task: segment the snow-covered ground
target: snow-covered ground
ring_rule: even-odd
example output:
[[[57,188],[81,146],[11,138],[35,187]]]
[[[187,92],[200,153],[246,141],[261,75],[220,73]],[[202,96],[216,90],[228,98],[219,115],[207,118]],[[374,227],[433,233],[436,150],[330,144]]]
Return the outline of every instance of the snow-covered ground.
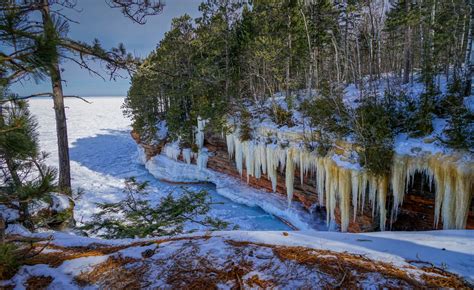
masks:
[[[115,202],[124,197],[122,191],[125,178],[134,176],[139,181],[149,181],[150,199],[155,202],[170,192],[179,194],[183,185],[169,184],[158,180],[148,173],[145,167],[137,162],[137,147],[130,135],[130,121],[124,117],[120,108],[123,103],[123,97],[93,97],[88,99],[92,104],[86,103],[78,99],[66,99],[70,148],[72,179],[73,188],[83,193],[76,202],[75,217],[77,221],[86,221],[97,211],[96,202]],[[221,203],[214,205],[209,214],[229,222],[231,227],[236,226],[243,230],[286,230],[290,229],[287,225],[277,218],[258,207],[252,207],[234,202],[217,193],[214,186],[204,184],[202,185],[189,185],[189,189],[207,189],[214,203]],[[55,167],[58,163],[57,158],[56,136],[53,105],[51,99],[39,98],[30,100],[31,110],[38,120],[40,144],[43,151],[49,152],[50,156],[47,162]]]
[[[79,280],[93,282],[92,288],[114,288],[109,285],[119,285],[131,280],[149,289],[160,288],[170,289],[179,284],[186,286],[197,279],[211,280],[220,272],[235,266],[245,287],[253,290],[251,277],[255,275],[261,280],[273,281],[273,288],[317,288],[334,287],[343,281],[346,271],[350,272],[350,280],[355,281],[355,286],[365,288],[394,287],[398,288],[431,286],[446,287],[444,277],[450,277],[445,271],[457,274],[472,284],[474,280],[474,231],[386,232],[351,234],[344,233],[307,231],[297,232],[266,231],[233,231],[227,232],[200,233],[156,239],[114,240],[101,240],[75,236],[63,233],[49,233],[33,234],[39,238],[53,238],[43,254],[47,257],[50,252],[64,251],[64,262],[58,266],[43,264],[23,266],[11,281],[0,281],[0,287],[13,284],[20,289],[32,277],[52,277],[50,289],[81,289]],[[223,283],[218,288],[231,289],[235,275],[217,281]],[[122,273],[122,267],[130,271],[143,269],[127,279]],[[426,284],[438,278],[441,284]],[[81,254],[77,254],[77,249],[82,249]]]

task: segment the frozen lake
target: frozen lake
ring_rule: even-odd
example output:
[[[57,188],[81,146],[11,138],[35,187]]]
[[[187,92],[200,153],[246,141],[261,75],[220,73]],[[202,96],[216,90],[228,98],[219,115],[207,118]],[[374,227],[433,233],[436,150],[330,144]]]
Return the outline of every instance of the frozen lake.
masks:
[[[133,176],[139,181],[149,181],[150,200],[157,201],[163,196],[169,193],[179,194],[183,186],[192,189],[207,189],[213,202],[220,203],[213,205],[209,215],[213,217],[217,217],[230,223],[230,228],[235,226],[243,230],[291,230],[288,226],[280,220],[257,207],[251,207],[236,203],[218,194],[212,185],[179,185],[162,182],[154,178],[145,168],[136,161],[137,146],[130,136],[130,121],[123,116],[120,108],[123,103],[123,97],[95,97],[87,99],[93,104],[86,103],[78,99],[66,99],[66,112],[68,119],[68,130],[70,146],[72,181],[73,188],[82,192],[80,199],[76,201],[75,215],[76,221],[86,221],[97,209],[95,202],[112,202],[120,200],[123,196],[122,192],[124,179]],[[39,122],[40,144],[42,150],[51,154],[47,162],[52,166],[57,166],[57,149],[53,105],[51,99],[37,98],[30,101],[31,110]]]

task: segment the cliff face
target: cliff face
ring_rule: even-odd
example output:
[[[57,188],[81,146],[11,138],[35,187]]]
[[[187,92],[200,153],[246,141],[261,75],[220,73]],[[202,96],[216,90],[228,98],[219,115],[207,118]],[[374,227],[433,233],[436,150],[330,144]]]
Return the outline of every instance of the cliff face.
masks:
[[[425,175],[416,172],[410,182],[403,200],[402,206],[394,207],[393,203],[400,203],[394,200],[394,195],[387,194],[384,208],[388,209],[385,213],[386,217],[394,217],[386,222],[386,229],[401,230],[427,230],[444,228],[442,221],[435,221],[436,197],[434,190],[428,183]],[[206,135],[204,145],[210,152],[207,163],[208,168],[240,179],[253,187],[267,190],[271,195],[274,185],[276,193],[284,195],[288,194],[287,178],[285,170],[276,170],[276,183],[273,184],[268,174],[261,173],[260,179],[253,176],[256,174],[247,174],[246,167],[242,166],[241,174],[228,152],[228,145],[222,137],[215,135]],[[294,173],[293,192],[291,198],[299,201],[309,210],[319,211],[323,215],[328,213],[325,205],[321,206],[318,195],[317,175],[313,172],[300,170],[296,166]],[[376,205],[376,209],[372,209],[372,203],[363,203],[363,208],[358,208],[356,215],[352,206],[344,209],[347,231],[354,232],[363,232],[380,230],[380,213],[378,209],[381,205]],[[158,145],[153,146],[141,144],[149,158],[161,152],[162,146]],[[474,217],[473,206],[469,205],[466,227],[468,229],[474,229]],[[334,213],[334,219],[339,225],[344,222],[341,216],[341,207],[336,205],[333,209]],[[342,144],[339,148],[340,154],[346,154]],[[134,139],[139,143],[139,136],[132,133]],[[181,154],[178,159],[184,160]],[[397,215],[393,215],[396,209]],[[301,173],[304,174],[301,180]],[[350,218],[346,217],[348,213]]]
[[[263,174],[261,178],[256,178],[252,176],[247,177],[247,173],[244,167],[241,176],[236,167],[235,163],[230,157],[227,151],[227,146],[224,140],[218,136],[207,136],[205,145],[212,154],[209,157],[207,167],[213,170],[227,174],[240,179],[244,182],[253,187],[267,190],[271,195],[273,191],[272,184],[267,174]],[[321,211],[326,216],[326,211],[324,207],[317,207],[318,200],[316,186],[316,178],[310,174],[303,175],[303,183],[300,182],[301,178],[300,172],[296,169],[294,178],[296,181],[294,185],[293,199],[299,201],[309,210]],[[372,217],[367,215],[356,216],[356,221],[351,221],[349,225],[349,231],[354,232],[359,232],[372,231],[376,230],[376,225],[372,221]],[[287,196],[287,189],[285,179],[285,174],[278,171],[277,174],[276,193]],[[336,208],[336,222],[340,223],[340,212]]]

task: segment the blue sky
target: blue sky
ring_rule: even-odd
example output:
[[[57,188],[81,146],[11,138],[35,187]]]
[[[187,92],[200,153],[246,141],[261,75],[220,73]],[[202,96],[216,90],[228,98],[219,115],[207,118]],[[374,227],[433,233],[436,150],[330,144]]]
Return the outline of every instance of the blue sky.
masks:
[[[66,14],[81,24],[71,23],[69,36],[74,39],[89,42],[96,38],[100,40],[103,47],[108,48],[115,46],[120,42],[124,43],[127,50],[137,56],[145,57],[154,49],[163,36],[170,28],[172,18],[179,16],[186,13],[194,17],[199,16],[198,7],[202,0],[171,0],[165,1],[166,5],[163,12],[158,15],[149,17],[146,24],[140,25],[133,22],[121,14],[120,10],[109,8],[104,0],[79,0],[77,7],[81,12],[70,11]],[[91,75],[86,70],[82,70],[76,65],[69,62],[62,63],[65,94],[85,96],[124,96],[129,88],[130,79],[119,79],[115,81],[104,80],[96,76]],[[40,92],[51,92],[51,84],[47,81],[38,84],[33,81],[25,81],[10,87],[12,91],[20,95],[28,95]]]

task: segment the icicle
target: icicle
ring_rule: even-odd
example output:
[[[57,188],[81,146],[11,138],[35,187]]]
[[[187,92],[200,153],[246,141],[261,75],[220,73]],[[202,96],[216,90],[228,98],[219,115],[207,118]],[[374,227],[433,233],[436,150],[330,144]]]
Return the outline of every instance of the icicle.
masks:
[[[325,158],[325,168],[326,172],[325,176],[326,198],[327,223],[328,226],[332,220],[333,222],[335,219],[336,195],[338,190],[337,188],[338,184],[337,179],[338,181],[338,167],[335,165],[333,160],[329,158]]]
[[[350,212],[350,206],[351,184],[351,174],[350,170],[342,168],[338,168],[338,188],[339,204],[341,219],[341,231],[346,232],[348,228],[349,224]]]
[[[208,157],[208,153],[206,149],[204,147],[199,153],[196,161],[197,165],[200,170],[204,169],[207,167]]]
[[[309,167],[310,169],[311,162],[310,153],[305,149],[300,149],[299,152],[299,156],[296,156],[299,158],[298,163],[300,170],[300,182],[303,186],[304,182],[304,177],[308,171]]]
[[[434,179],[435,187],[435,199],[434,228],[437,229],[439,224],[439,220],[441,212],[441,208],[444,197],[445,191],[445,176],[444,171],[440,166],[436,166],[435,169],[435,174],[436,178],[432,178]]]
[[[187,164],[191,164],[191,149],[189,148],[184,148],[182,151],[183,158],[184,160]]]
[[[360,198],[361,184],[361,179],[362,179],[359,171],[352,170],[351,173],[352,198],[353,214],[353,219],[355,222],[357,213],[358,206],[358,202]]]
[[[249,178],[250,176],[254,176],[254,163],[255,165],[254,156],[254,145],[253,141],[244,141],[246,142],[242,142],[243,154],[243,156],[245,160],[246,170],[247,182],[249,182]]]
[[[239,138],[234,138],[235,150],[235,159],[237,171],[238,171],[241,177],[242,177],[243,169],[243,160],[242,143]]]
[[[380,229],[381,231],[385,231],[386,219],[386,200],[388,188],[388,177],[380,177],[378,181],[378,187],[377,191],[378,197],[379,215],[380,221]]]
[[[260,142],[254,145],[254,160],[255,158],[254,172],[255,178],[259,179],[261,177],[262,171],[265,175],[266,171],[266,155],[265,144]],[[265,171],[264,173],[262,167],[265,167]]]
[[[361,209],[360,207],[361,214],[363,214],[366,201],[367,189],[368,181],[368,177],[366,172],[362,173],[362,179],[361,196],[361,200],[360,205],[361,203]]]
[[[319,204],[322,206],[324,204],[325,188],[325,178],[326,170],[324,162],[324,158],[320,158],[318,157],[316,161],[316,174],[317,178],[316,182],[318,197]]]
[[[469,177],[472,177],[472,165],[470,169],[461,167],[456,173],[457,180],[456,181],[456,186],[458,193],[456,199],[455,225],[455,229],[464,229],[466,226],[469,209],[473,193],[470,190],[474,181]],[[471,174],[468,173],[471,171]]]
[[[286,151],[285,149],[277,147],[275,150],[276,156],[278,161],[279,167],[280,172],[283,173],[284,168],[285,170],[287,152]]]
[[[203,147],[204,143],[204,128],[208,121],[206,120],[201,119],[201,117],[198,117],[197,121],[197,125],[196,140],[196,144],[200,150]]]
[[[267,174],[267,166],[266,155],[267,157],[266,150],[266,144],[264,143],[260,143],[260,151],[259,151],[261,166],[261,170],[262,174]]]
[[[230,158],[232,159],[234,156],[234,150],[235,146],[234,141],[234,134],[227,134],[226,137],[227,150]]]
[[[176,141],[175,143],[168,144],[167,143],[163,149],[164,154],[171,159],[177,161],[180,154],[181,154],[181,150],[178,145]]]
[[[237,134],[228,134],[226,139],[229,155],[235,159],[237,169],[242,176],[244,163],[247,170],[247,177],[252,176],[259,178],[265,173],[272,184],[272,189],[276,192],[278,171],[285,174],[285,181],[289,202],[294,192],[294,170],[299,166],[300,181],[303,185],[305,175],[309,172],[316,174],[316,186],[319,204],[326,206],[328,224],[335,219],[335,205],[339,203],[341,214],[341,228],[346,231],[350,217],[356,218],[358,209],[363,213],[367,201],[372,206],[372,216],[380,215],[380,230],[385,230],[387,216],[386,202],[389,189],[393,192],[393,201],[390,219],[390,225],[394,222],[408,190],[413,185],[416,174],[420,173],[435,193],[434,220],[435,228],[441,221],[445,229],[465,228],[470,202],[472,195],[472,185],[474,178],[474,170],[470,159],[465,160],[464,155],[445,155],[403,156],[395,155],[393,160],[391,176],[384,178],[376,178],[363,171],[351,170],[340,166],[330,157],[317,157],[311,152],[294,144],[302,139],[296,139],[297,133],[283,133],[270,129],[257,129],[261,136],[266,136],[265,132],[271,132],[281,140],[291,140],[290,146],[286,149],[274,144],[267,145],[256,141],[240,142]],[[353,208],[353,216],[349,217],[351,203]],[[183,152],[183,157],[187,163],[187,153]],[[204,126],[198,123],[198,129]]]
[[[287,151],[286,165],[286,169],[285,182],[287,192],[288,204],[289,205],[290,205],[292,200],[294,188],[294,170],[295,170],[294,166],[294,162],[293,158],[294,154],[294,149],[290,147]]]
[[[375,215],[376,203],[376,195],[378,183],[376,177],[372,176],[370,176],[368,181],[369,189],[369,199],[372,209],[372,217],[376,216]]]
[[[272,186],[273,192],[276,192],[277,182],[277,176],[278,158],[276,154],[276,145],[272,144],[268,145],[267,144],[266,151],[267,171],[267,174],[269,178],[272,183]]]
[[[402,205],[405,192],[406,185],[406,164],[407,162],[405,157],[395,157],[393,161],[391,182],[393,195],[393,206],[390,219],[390,225],[394,220],[394,219],[398,214],[398,208]]]

